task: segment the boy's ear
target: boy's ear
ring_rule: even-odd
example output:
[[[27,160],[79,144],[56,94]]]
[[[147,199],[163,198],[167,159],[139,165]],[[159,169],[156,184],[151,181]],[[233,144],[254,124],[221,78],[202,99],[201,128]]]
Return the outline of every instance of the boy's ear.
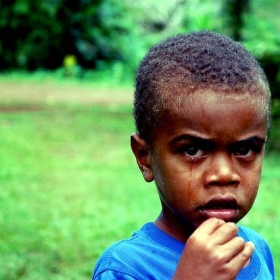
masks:
[[[154,180],[154,177],[151,166],[151,153],[150,149],[148,145],[138,134],[134,133],[131,136],[131,147],[136,159],[138,165],[140,170],[144,177],[145,181],[150,182]]]

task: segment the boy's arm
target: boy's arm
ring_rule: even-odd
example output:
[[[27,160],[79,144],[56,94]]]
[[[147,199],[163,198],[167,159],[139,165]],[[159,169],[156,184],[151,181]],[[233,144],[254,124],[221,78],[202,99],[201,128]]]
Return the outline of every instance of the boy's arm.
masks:
[[[249,262],[254,249],[254,245],[251,241],[246,243],[242,238],[236,236],[238,229],[234,223],[227,223],[221,220],[214,218],[210,218],[197,228],[197,229],[190,237],[186,243],[186,245],[174,275],[174,280],[179,279],[186,279],[190,280],[194,279],[199,280],[207,279],[224,280],[230,280],[235,279],[240,270]]]

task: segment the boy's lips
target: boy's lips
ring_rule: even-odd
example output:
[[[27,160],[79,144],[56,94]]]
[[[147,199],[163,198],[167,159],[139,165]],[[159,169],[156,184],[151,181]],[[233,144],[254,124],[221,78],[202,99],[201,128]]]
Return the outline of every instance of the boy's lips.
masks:
[[[230,221],[234,219],[236,217],[238,208],[238,204],[236,199],[232,196],[225,196],[227,197],[221,196],[216,196],[208,201],[204,206],[200,208],[200,213],[206,218],[213,218],[213,217],[221,219],[225,221]]]

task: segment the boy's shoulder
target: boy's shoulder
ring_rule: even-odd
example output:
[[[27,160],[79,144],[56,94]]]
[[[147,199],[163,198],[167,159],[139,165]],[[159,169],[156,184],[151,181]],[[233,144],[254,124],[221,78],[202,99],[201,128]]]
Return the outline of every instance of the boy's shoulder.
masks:
[[[184,243],[179,242],[166,234],[159,229],[152,223],[146,223],[141,229],[137,231],[129,238],[118,242],[109,247],[100,257],[95,267],[93,279],[102,279],[102,274],[105,278],[105,274],[112,276],[113,273],[116,279],[149,279],[149,273],[153,272],[153,277],[158,273],[157,279],[163,279],[162,276],[170,275],[170,279],[171,279],[180,257],[182,251],[184,247]],[[154,269],[151,271],[151,266]]]
[[[267,243],[263,237],[259,233],[248,227],[239,225],[238,236],[242,237],[246,242],[251,241],[254,243],[255,249],[254,253],[253,253],[250,265],[246,268],[242,270],[240,274],[238,279],[251,279],[250,277],[248,278],[248,274],[252,274],[256,273],[253,279],[275,279],[273,259],[271,251]],[[241,277],[244,275],[244,278]],[[258,275],[258,277],[255,276]]]
[[[238,229],[239,227],[238,236],[242,237],[245,241],[252,241],[255,245],[257,250],[265,251],[269,251],[270,253],[270,249],[266,241],[263,236],[254,230],[248,227],[241,225],[240,226],[239,224]]]
[[[260,241],[264,241],[264,238],[256,231],[246,226],[242,225],[238,225],[238,230],[239,228],[238,235],[245,239],[247,241],[253,241],[252,239]]]

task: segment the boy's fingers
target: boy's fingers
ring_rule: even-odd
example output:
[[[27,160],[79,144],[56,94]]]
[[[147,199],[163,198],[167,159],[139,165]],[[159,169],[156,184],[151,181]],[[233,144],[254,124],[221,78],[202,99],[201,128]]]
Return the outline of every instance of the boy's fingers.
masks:
[[[255,247],[253,242],[250,241],[246,243],[243,250],[237,255],[232,259],[230,263],[231,263],[232,267],[234,267],[239,271],[244,267],[246,267],[250,262],[250,260],[254,251]]]
[[[203,223],[196,229],[195,234],[196,236],[201,238],[202,239],[211,236],[212,241],[216,244],[217,244],[221,245],[226,243],[235,237],[238,231],[238,227],[235,223],[227,222],[224,221],[216,218],[210,218]]]
[[[226,258],[225,260],[229,262],[232,259],[243,251],[246,245],[246,244],[243,238],[236,236],[226,243],[222,245],[222,249],[223,253]]]
[[[246,243],[245,250],[246,250],[245,252],[245,256],[243,253],[243,258],[247,259],[246,258],[246,255],[250,256],[248,257],[246,262],[245,260],[245,263],[243,267],[247,266],[250,262],[252,255],[255,249],[255,246],[253,242],[251,241],[250,241]]]
[[[217,218],[210,218],[205,221],[195,230],[195,234],[198,236],[209,235],[213,234],[215,231],[223,225],[226,223],[222,220]]]
[[[240,257],[245,260],[243,261],[246,263],[247,260],[250,259],[255,249],[255,246],[253,242],[251,241],[250,241],[246,243],[243,252],[242,252]]]
[[[231,222],[227,222],[218,228],[213,235],[213,239],[216,243],[217,244],[222,245],[230,241],[236,237],[238,230],[238,228],[236,224]],[[244,242],[243,243],[244,245]]]

